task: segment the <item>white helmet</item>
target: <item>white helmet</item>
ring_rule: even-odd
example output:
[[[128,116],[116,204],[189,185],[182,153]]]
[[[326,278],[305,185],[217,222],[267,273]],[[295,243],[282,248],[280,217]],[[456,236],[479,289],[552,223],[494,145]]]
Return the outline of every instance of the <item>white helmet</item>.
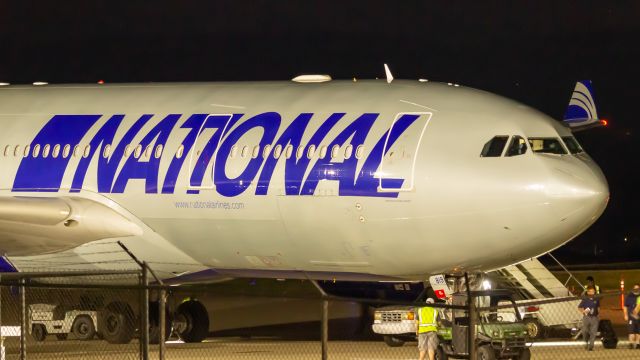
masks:
[[[431,304],[433,304],[435,302],[434,299],[429,297],[429,298],[426,299],[426,303]]]

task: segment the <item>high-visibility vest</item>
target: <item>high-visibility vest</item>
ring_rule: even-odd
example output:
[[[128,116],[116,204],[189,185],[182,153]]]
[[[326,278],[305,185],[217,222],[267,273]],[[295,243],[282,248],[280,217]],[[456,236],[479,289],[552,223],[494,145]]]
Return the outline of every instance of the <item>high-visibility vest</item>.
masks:
[[[598,285],[594,285],[595,294],[600,294],[600,287]],[[584,288],[584,293],[586,293],[588,286],[589,285],[585,285]]]
[[[437,312],[434,308],[430,307],[422,307],[419,311],[419,333],[424,333],[428,332],[437,331],[437,322],[436,324],[437,316]]]

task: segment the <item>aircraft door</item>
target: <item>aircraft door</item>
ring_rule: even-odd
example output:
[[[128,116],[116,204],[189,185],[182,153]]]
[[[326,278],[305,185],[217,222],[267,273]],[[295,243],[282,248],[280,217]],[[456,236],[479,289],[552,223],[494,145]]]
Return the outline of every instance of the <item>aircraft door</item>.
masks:
[[[404,192],[413,191],[415,186],[414,180],[415,174],[417,156],[426,130],[432,116],[432,112],[403,112],[396,114],[386,137],[381,160],[378,177],[379,178],[378,191],[383,192]],[[400,185],[397,179],[404,179]]]

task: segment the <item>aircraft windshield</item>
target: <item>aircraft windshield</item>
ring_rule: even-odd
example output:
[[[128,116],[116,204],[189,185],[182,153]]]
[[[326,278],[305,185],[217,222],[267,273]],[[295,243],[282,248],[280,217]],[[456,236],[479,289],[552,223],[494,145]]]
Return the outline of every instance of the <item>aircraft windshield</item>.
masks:
[[[565,137],[562,137],[562,138],[564,142],[571,154],[576,154],[584,152],[580,145],[577,141],[573,136],[569,136]]]
[[[521,136],[513,136],[510,144],[507,150],[506,155],[508,157],[521,155],[526,153],[527,149],[526,142]]]
[[[561,155],[568,154],[558,138],[529,138],[529,143],[533,152],[538,153],[559,154]]]

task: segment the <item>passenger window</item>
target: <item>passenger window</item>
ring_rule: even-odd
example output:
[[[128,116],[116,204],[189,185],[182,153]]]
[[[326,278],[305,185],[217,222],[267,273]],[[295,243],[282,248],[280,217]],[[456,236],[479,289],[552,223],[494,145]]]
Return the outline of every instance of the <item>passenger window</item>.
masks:
[[[296,159],[301,159],[304,153],[304,147],[301,146],[297,148],[296,155]]]
[[[273,155],[274,159],[278,159],[282,153],[282,145],[279,144],[274,147]]]
[[[33,158],[37,158],[39,155],[40,150],[40,146],[41,145],[37,144],[35,145],[34,145],[32,153]]]
[[[486,143],[483,148],[481,153],[481,157],[500,157],[508,140],[508,136],[496,136]]]
[[[20,145],[16,145],[14,149],[14,157],[17,157],[20,152]]]
[[[241,157],[243,158],[247,157],[248,153],[248,145],[247,147],[246,145],[242,147],[241,153]]]
[[[4,151],[4,155],[5,157],[9,155],[10,150],[11,146],[10,145],[6,145]]]
[[[252,158],[254,158],[254,159],[258,157],[260,152],[260,147],[261,146],[258,145],[254,146],[252,154]]]
[[[539,153],[558,154],[560,155],[567,154],[559,139],[555,138],[529,138],[529,143],[534,153]]]
[[[136,146],[134,153],[134,158],[139,159],[142,154],[142,147],[140,144]]]
[[[47,158],[49,154],[50,150],[50,146],[51,145],[47,144],[43,147],[42,154],[43,158]]]
[[[570,136],[565,136],[567,137],[562,137],[563,140],[568,149],[571,154],[575,154],[582,153],[583,151],[582,147],[580,145],[575,138],[576,137]]]
[[[86,145],[84,149],[83,156],[83,158],[88,158],[90,155],[91,150],[91,146],[90,145]]]
[[[73,151],[73,157],[78,157],[79,151],[80,146],[79,145],[75,145]]]
[[[361,145],[356,148],[356,155],[355,153],[356,159],[362,159],[364,155],[364,151],[365,151],[364,145]]]
[[[322,147],[321,145],[319,157],[320,159],[324,159],[326,157],[327,153],[327,147],[328,146],[324,145]]]
[[[353,147],[350,143],[345,149],[345,159],[350,159],[352,155],[353,151]]]
[[[144,156],[145,158],[149,158],[151,157],[151,153],[152,149],[151,145],[147,145],[146,149],[145,147]]]
[[[234,144],[231,149],[230,156],[231,158],[235,158],[237,154],[238,149],[238,145],[236,145]]]
[[[103,158],[108,158],[110,155],[111,146],[112,145],[108,144],[104,147],[103,154]]]
[[[184,151],[184,146],[185,145],[181,144],[178,149],[176,154],[176,158],[178,159],[182,158]]]
[[[25,146],[25,147],[23,151],[23,157],[25,158],[29,156],[30,152],[30,145],[29,145]]]
[[[60,146],[61,145],[57,144],[53,147],[52,156],[53,158],[57,158],[60,153]]]
[[[271,145],[265,145],[264,149],[263,150],[263,157],[265,160],[268,156],[271,149]]]
[[[331,151],[331,159],[333,159],[337,158],[339,150],[339,145],[334,145]]]
[[[162,155],[163,150],[163,146],[164,145],[160,144],[156,146],[155,154],[154,154],[156,159],[160,158]]]
[[[315,154],[316,148],[316,146],[314,145],[310,145],[307,152],[307,157],[308,159],[312,159]]]
[[[527,150],[526,142],[524,138],[516,135],[517,136],[513,136],[505,156],[509,157],[521,155],[525,154]]]
[[[66,144],[63,149],[62,157],[65,158],[65,159],[69,157],[71,148],[70,144]]]
[[[124,157],[129,157],[131,155],[132,151],[132,147],[130,144],[126,146],[124,152]]]
[[[285,147],[285,157],[286,159],[290,159],[293,153],[293,146],[290,144]]]

